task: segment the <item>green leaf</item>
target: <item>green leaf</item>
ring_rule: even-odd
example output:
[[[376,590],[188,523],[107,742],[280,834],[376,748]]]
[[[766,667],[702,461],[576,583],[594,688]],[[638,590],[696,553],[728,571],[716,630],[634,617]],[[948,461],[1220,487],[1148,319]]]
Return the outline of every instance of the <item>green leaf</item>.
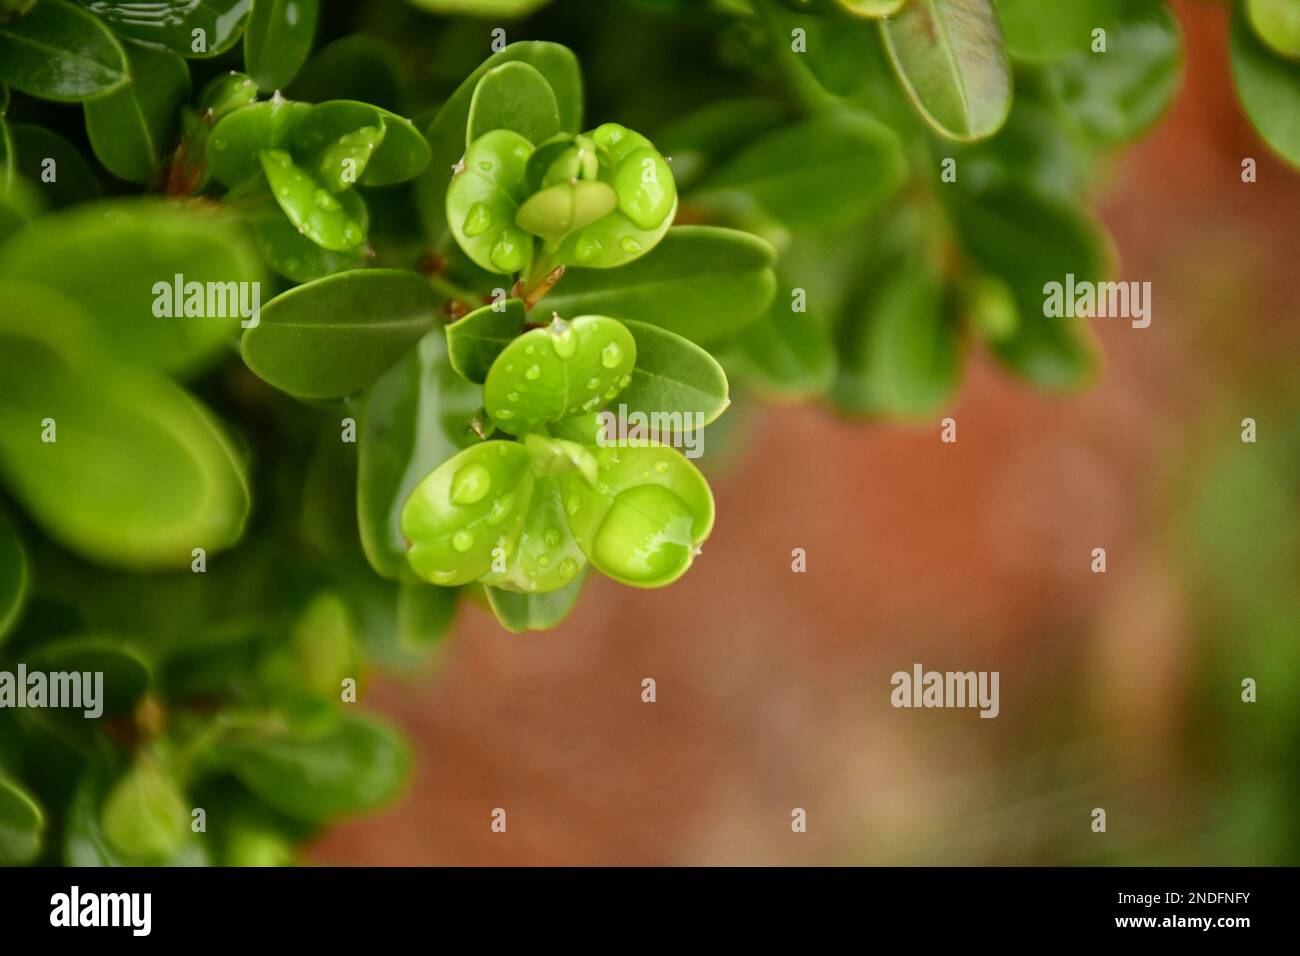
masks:
[[[334,144],[325,148],[316,163],[316,173],[329,192],[338,193],[351,188],[364,172],[374,154],[380,147],[386,134],[386,126],[363,127],[345,134]]]
[[[111,93],[88,102],[84,106],[87,131],[95,155],[112,174],[125,181],[143,184],[155,179],[166,154],[176,142],[179,128],[179,109],[190,96],[190,76],[185,60],[170,51],[129,42],[125,46],[131,77],[127,84]]]
[[[409,543],[408,559],[417,576],[436,585],[449,586],[469,583],[491,572],[494,559],[511,554],[524,524],[534,481],[530,455],[520,443],[490,440],[466,449],[437,467],[418,484],[403,507],[400,520],[401,532]]]
[[[835,380],[837,360],[834,346],[824,325],[811,313],[792,311],[786,301],[778,297],[770,309],[748,327],[737,339],[745,371],[767,391],[786,398],[811,398],[825,393]]]
[[[571,269],[544,301],[545,307],[565,315],[602,314],[657,325],[703,345],[731,336],[763,312],[771,301],[775,290],[774,249],[763,240],[743,232],[704,226],[678,226],[669,230],[662,241],[650,254],[616,271]]]
[[[520,633],[528,631],[546,631],[558,626],[570,614],[576,603],[586,579],[585,569],[570,583],[559,589],[544,593],[530,593],[510,591],[492,587],[485,588],[490,607],[500,624],[511,633]]]
[[[467,123],[466,146],[486,133],[498,129],[506,129],[518,133],[535,145],[539,145],[561,131],[559,107],[554,93],[542,74],[527,62],[513,61],[490,69],[477,84],[471,100]]]
[[[733,99],[716,102],[700,108],[675,121],[658,133],[656,141],[665,155],[671,156],[674,177],[680,191],[686,190],[718,163],[729,158],[749,142],[781,125],[786,119],[785,110],[775,101],[764,99]],[[879,42],[873,31],[870,38],[873,43]]]
[[[247,22],[250,0],[188,0],[184,2],[112,3],[101,0],[79,0],[82,6],[92,10],[107,22],[118,35],[165,48],[189,58],[200,59],[214,57],[232,48],[238,40]]]
[[[485,306],[448,325],[446,331],[449,358],[453,368],[468,381],[481,384],[485,381],[490,367],[500,353],[523,331],[527,318],[526,308],[520,299],[510,299],[502,302],[500,308],[494,305]]]
[[[102,697],[97,703],[106,715],[130,713],[148,689],[151,681],[150,666],[138,653],[117,638],[91,635],[57,639],[42,643],[27,654],[28,668],[54,672],[74,672],[103,674]],[[79,719],[83,716],[79,710],[73,714]]]
[[[286,92],[290,98],[312,103],[343,99],[371,104],[390,110],[398,109],[402,101],[405,78],[401,52],[391,43],[369,34],[352,34],[337,39],[313,55],[298,74]]]
[[[581,229],[612,213],[618,207],[618,195],[607,183],[591,181],[575,181],[551,186],[532,195],[520,206],[516,216],[516,224],[528,231],[551,242],[558,242],[577,229]]]
[[[273,150],[260,153],[261,164],[272,193],[283,212],[301,234],[324,249],[335,252],[349,252],[358,248],[366,238],[364,204],[354,192],[348,191],[335,196],[323,187],[309,174],[296,166],[288,152]]]
[[[569,321],[556,317],[546,328],[529,331],[509,343],[492,364],[484,384],[484,403],[488,413],[501,429],[515,435],[537,430],[545,424],[595,409],[627,387],[637,356],[636,343],[628,329],[616,320],[601,316],[583,315]]]
[[[975,264],[1009,284],[1021,316],[1014,335],[997,343],[995,351],[1014,371],[1037,386],[1050,389],[1077,389],[1089,383],[1096,375],[1097,354],[1083,319],[1051,318],[1043,315],[1048,283],[1065,283],[1071,273],[1077,282],[1102,280],[1107,268],[1107,240],[1100,226],[1081,209],[1062,200],[1044,197],[1014,186],[1004,186],[973,196],[953,192],[951,206],[963,247]]]
[[[1001,127],[1010,109],[1012,96],[1011,74],[998,20],[989,0],[912,0],[897,16],[880,22],[888,52],[900,79],[922,115],[943,135],[957,140],[975,140],[991,136]]]
[[[286,86],[302,66],[310,52],[319,12],[318,0],[253,0],[244,35],[244,56],[245,68],[261,91],[270,92]]]
[[[313,105],[293,133],[296,153],[317,156],[349,134],[362,129],[382,128],[385,133],[358,178],[359,185],[372,187],[390,185],[406,181],[420,174],[429,163],[430,149],[420,132],[410,121],[396,114],[369,104],[347,100],[333,100]]]
[[[96,771],[87,771],[77,785],[65,819],[63,836],[65,864],[78,867],[119,866],[135,865],[144,862],[159,862],[168,866],[188,866],[205,865],[208,861],[205,845],[185,827],[182,840],[176,852],[164,861],[146,861],[118,854],[104,832],[101,820],[105,786]]]
[[[42,126],[15,124],[9,127],[17,166],[17,172],[35,186],[54,208],[58,208],[92,200],[100,195],[100,187],[96,174],[81,153],[64,138]],[[53,182],[46,182],[43,174],[52,169],[55,178]],[[47,166],[47,160],[53,160],[53,166]]]
[[[125,53],[109,29],[96,16],[64,0],[44,0],[26,14],[15,20],[0,23],[0,81],[13,88],[42,99],[66,102],[82,101],[111,92],[127,82],[129,69]]]
[[[413,5],[434,13],[445,15],[465,15],[488,18],[501,17],[521,17],[547,4],[551,0],[409,0]]]
[[[525,167],[533,148],[525,138],[509,130],[495,130],[479,138],[467,149],[463,163],[447,190],[445,202],[448,220],[457,243],[478,266],[494,273],[509,274],[527,269],[532,259],[533,237],[515,224],[516,212],[526,196]]]
[[[448,363],[446,342],[440,329],[428,333],[417,347],[384,375],[363,396],[358,411],[357,511],[361,542],[369,563],[378,573],[392,579],[414,576],[406,559],[407,543],[400,529],[400,513],[413,489],[422,479],[461,448],[471,418],[481,405],[481,390],[456,374]]]
[[[43,844],[46,825],[45,815],[33,796],[15,781],[0,776],[0,866],[11,866],[29,864],[39,856]]]
[[[243,211],[253,230],[254,238],[263,261],[275,272],[297,283],[305,283],[360,266],[364,260],[364,248],[339,252],[322,248],[298,230],[285,214],[278,201],[268,192],[249,202]],[[365,204],[354,193],[347,193],[344,202],[351,216],[368,228],[368,215]]]
[[[417,582],[405,582],[400,585],[397,609],[397,642],[400,647],[418,653],[425,652],[437,646],[446,638],[454,618],[458,595],[457,589],[432,586]]]
[[[245,470],[220,425],[182,389],[152,372],[106,362],[90,326],[73,304],[46,288],[12,282],[4,284],[5,313],[0,314],[0,470],[11,493],[50,537],[91,560],[114,566],[149,568],[187,565],[196,546],[211,554],[234,543],[241,535],[250,505]]]
[[[901,8],[906,0],[837,0],[839,6],[848,12],[856,16],[877,19],[895,15]]]
[[[250,311],[262,272],[256,254],[234,219],[217,212],[144,198],[91,204],[38,220],[28,231],[0,247],[0,277],[14,277],[42,283],[67,295],[82,307],[102,339],[115,354],[135,364],[183,375],[205,368],[233,342],[241,321],[240,296]],[[203,289],[201,314],[186,314],[185,301],[197,289]],[[176,276],[182,276],[182,295],[176,296]]]
[[[427,170],[417,184],[417,201],[429,241],[437,245],[449,231],[444,195],[454,167],[465,152],[465,134],[471,102],[479,81],[489,70],[509,62],[524,62],[536,68],[547,81],[557,100],[562,130],[575,135],[581,127],[583,107],[583,89],[580,69],[575,56],[568,48],[554,43],[531,41],[510,44],[486,60],[449,97],[424,133],[433,154]]]
[[[794,225],[863,218],[894,194],[906,179],[907,168],[900,140],[890,128],[862,114],[834,113],[796,124],[784,126],[758,139],[701,186],[702,199],[752,201],[779,220]]]
[[[1300,59],[1300,5],[1291,0],[1247,0],[1247,11],[1251,25],[1258,37],[1277,54],[1293,59]]]
[[[1154,124],[1170,105],[1180,85],[1183,55],[1180,31],[1177,20],[1162,0],[1130,0],[1109,28],[1106,53],[1080,52],[1051,67],[1051,75],[1061,101],[1085,133],[1104,142],[1117,143],[1138,138]]]
[[[688,570],[700,546],[711,532],[714,518],[714,502],[707,483],[695,467],[675,450],[657,445],[627,441],[616,447],[592,448],[598,462],[598,481],[593,488],[582,475],[573,472],[561,479],[570,529],[593,565],[609,577],[634,587],[659,587],[673,582]]]
[[[1230,51],[1234,81],[1243,106],[1252,123],[1268,146],[1294,166],[1300,167],[1300,64],[1276,56],[1258,39],[1248,22],[1243,8],[1238,4],[1234,11]]]
[[[0,514],[0,643],[18,620],[27,597],[30,574],[25,550],[16,530],[4,516]]]
[[[214,123],[234,111],[251,105],[257,101],[258,90],[255,83],[247,74],[231,71],[219,75],[210,80],[202,90],[198,99],[198,107],[200,111],[211,114],[211,121]]]
[[[1094,30],[1101,29],[1109,31],[1128,0],[1010,0],[995,0],[1007,48],[1015,59],[1031,63],[1046,63],[1059,61],[1071,56],[1091,52]]]
[[[260,153],[267,150],[290,150],[296,128],[313,109],[308,104],[273,98],[232,111],[212,127],[206,157],[213,177],[228,187],[235,187],[262,176]]]
[[[151,760],[141,760],[109,789],[101,814],[102,831],[108,843],[117,854],[141,861],[160,862],[172,857],[181,847],[189,830],[190,812],[173,777]]]
[[[557,478],[538,476],[533,483],[523,524],[518,537],[510,549],[504,571],[487,573],[479,580],[492,589],[541,594],[562,590],[572,583],[585,568],[587,559],[568,528],[560,482]],[[528,436],[544,444],[557,444],[539,436]]]
[[[325,727],[311,730],[285,729],[247,730],[214,747],[217,757],[262,801],[285,815],[315,823],[333,822],[336,818],[372,811],[393,800],[405,783],[410,769],[410,753],[395,733],[371,719],[344,715]]]
[[[656,326],[627,320],[624,325],[634,336],[636,357],[630,385],[618,395],[617,402],[630,412],[681,414],[684,430],[713,423],[730,405],[728,382],[724,370],[709,353],[686,338]]]
[[[344,272],[289,289],[262,308],[260,325],[248,329],[241,340],[241,353],[248,367],[271,385],[303,399],[341,398],[369,386],[411,349],[437,321],[438,299],[424,276],[403,270],[377,269]]]
[[[870,19],[827,15],[827,9],[795,8],[794,4],[784,4],[774,0],[762,0],[755,6],[765,21],[775,49],[775,53],[789,70],[803,82],[811,81],[834,96],[848,96],[858,91],[870,79],[870,71],[864,68],[864,61],[880,49],[880,38],[875,24]],[[802,30],[803,49],[797,52],[791,48],[795,30]]]

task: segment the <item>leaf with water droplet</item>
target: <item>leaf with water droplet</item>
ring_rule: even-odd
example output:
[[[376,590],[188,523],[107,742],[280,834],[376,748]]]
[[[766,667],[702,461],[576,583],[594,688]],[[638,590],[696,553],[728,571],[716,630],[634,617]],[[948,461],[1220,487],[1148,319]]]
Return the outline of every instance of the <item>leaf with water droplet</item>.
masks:
[[[446,191],[446,212],[455,240],[476,265],[498,274],[507,274],[526,269],[532,260],[534,239],[530,234],[515,224],[516,212],[526,198],[525,164],[534,147],[523,137],[508,130],[495,130],[476,140],[467,150],[462,165]]]
[[[539,594],[513,591],[488,586],[484,589],[491,609],[501,626],[512,633],[551,630],[563,622],[575,607],[587,577],[587,568],[573,566],[573,579],[561,589]]]
[[[345,134],[336,142],[323,150],[316,162],[316,170],[322,184],[332,192],[339,193],[355,185],[364,173],[374,152],[379,148],[385,138],[386,126],[382,125],[364,127]]]
[[[245,216],[252,226],[258,249],[267,265],[276,272],[297,283],[304,283],[360,266],[364,260],[362,249],[338,252],[323,248],[301,233],[288,218],[273,197],[267,192],[259,197],[251,197],[242,205]],[[364,202],[353,190],[338,195],[340,204],[346,213],[366,230],[368,223],[368,212]]]
[[[262,91],[268,92],[285,87],[302,66],[310,52],[319,12],[319,0],[254,0],[244,35],[244,59],[247,70]]]
[[[410,543],[407,560],[419,578],[444,587],[468,583],[491,573],[494,558],[508,557],[513,551],[524,524],[534,482],[529,453],[519,443],[490,440],[466,449],[437,467],[416,486],[403,507],[400,519],[401,532]]]
[[[492,364],[500,353],[523,331],[528,316],[523,303],[520,299],[510,299],[503,302],[499,308],[495,305],[485,306],[448,325],[446,331],[450,360],[453,368],[470,382],[483,383]]]
[[[251,178],[261,176],[260,152],[267,150],[287,150],[291,146],[295,129],[313,109],[308,104],[274,98],[234,110],[215,124],[209,137],[206,157],[213,177],[229,188],[241,185]]]
[[[325,189],[305,171],[296,166],[288,153],[280,149],[261,152],[262,166],[273,195],[289,220],[309,239],[323,248],[338,252],[353,250],[363,243],[366,234],[364,221],[350,213],[347,207]]]
[[[124,51],[111,30],[95,15],[70,3],[43,2],[15,20],[7,17],[0,24],[0,83],[39,98],[63,102],[75,102],[106,94],[121,87],[129,80],[130,72]]]
[[[484,388],[484,402],[489,414],[506,431],[516,435],[534,431],[545,424],[578,414],[594,392],[586,386],[590,379],[596,379],[599,393],[617,384],[621,378],[631,372],[636,362],[636,344],[630,332],[616,320],[600,316],[581,316],[569,322],[559,319],[546,328],[530,331],[516,339],[502,351],[488,372]],[[622,353],[613,368],[602,364],[601,354],[610,342],[615,342]],[[537,374],[528,374],[536,366]]]
[[[521,531],[507,559],[505,572],[490,572],[479,579],[484,585],[529,593],[544,593],[557,590],[569,584],[586,564],[586,558],[569,530],[565,517],[559,479],[539,476],[535,479]]]
[[[687,431],[715,421],[730,404],[728,382],[723,368],[707,351],[685,338],[667,330],[641,322],[625,321],[624,325],[636,340],[637,356],[630,383],[618,398],[619,403],[626,405],[628,413],[664,414]]]
[[[615,190],[604,182],[578,181],[550,186],[530,196],[517,211],[516,223],[528,231],[551,242],[558,242],[570,233],[594,222],[614,211],[619,201]]]
[[[384,134],[358,177],[358,185],[369,187],[391,185],[407,181],[422,172],[429,163],[431,150],[419,130],[406,118],[371,104],[350,100],[331,100],[313,105],[294,132],[294,150],[296,154],[320,158],[324,152],[350,134],[363,129],[384,128]]]

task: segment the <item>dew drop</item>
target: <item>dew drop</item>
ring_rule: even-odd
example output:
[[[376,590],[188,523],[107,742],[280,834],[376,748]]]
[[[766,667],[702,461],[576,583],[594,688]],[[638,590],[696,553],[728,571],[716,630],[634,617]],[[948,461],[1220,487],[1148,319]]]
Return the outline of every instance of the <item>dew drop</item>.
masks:
[[[586,385],[587,389],[591,391],[597,391],[600,386],[600,379],[593,377],[588,379]]]
[[[553,548],[559,545],[562,539],[558,529],[552,528],[545,531],[544,540],[546,545]]]
[[[493,503],[489,513],[486,519],[489,526],[495,526],[501,523],[510,512],[512,510],[514,501],[513,495],[507,493],[497,498]]]
[[[477,202],[471,207],[462,226],[465,235],[469,237],[479,236],[492,225],[492,215],[485,203]]]
[[[493,245],[489,258],[494,266],[506,273],[513,272],[522,265],[524,252],[522,246],[510,231],[503,231]]]
[[[561,359],[569,359],[576,353],[577,345],[577,336],[572,330],[568,322],[560,318],[556,317],[547,328],[555,352]]]
[[[561,576],[567,580],[573,578],[576,574],[578,570],[577,562],[571,558],[566,558],[560,563],[559,570]]]
[[[540,365],[532,364],[524,373],[526,379],[533,381],[537,379],[541,373]]]
[[[344,227],[342,233],[344,240],[350,244],[354,245],[360,242],[362,237],[361,231],[355,223],[349,221]]]
[[[455,504],[464,506],[471,505],[483,500],[491,489],[491,476],[487,468],[477,462],[472,462],[458,469],[452,479],[450,490],[450,500]]]
[[[317,189],[313,195],[313,202],[319,208],[326,211],[336,211],[339,207],[339,203],[333,196],[323,189]]]
[[[578,261],[587,262],[597,257],[602,250],[603,246],[599,239],[585,235],[579,238],[575,246],[575,254]]]
[[[623,352],[620,346],[614,341],[611,341],[604,346],[601,352],[601,362],[602,366],[608,369],[616,368],[619,364],[623,356]]]
[[[581,503],[579,498],[575,496],[571,496],[566,503],[566,510],[569,516],[575,516],[581,508]]]
[[[661,460],[654,463],[654,470],[659,473],[662,474],[667,472],[669,468],[668,463]]]
[[[620,248],[624,253],[631,254],[636,254],[642,250],[642,244],[637,240],[631,237],[626,237],[620,241]]]
[[[518,402],[519,398],[519,394],[516,392],[511,392],[506,395],[508,401],[512,403]]]
[[[495,412],[495,417],[502,420],[507,420],[514,417],[514,412],[509,409],[502,409]]]
[[[451,545],[457,552],[464,553],[468,551],[473,545],[474,542],[472,533],[462,529],[455,532],[451,538]]]
[[[537,561],[538,565],[543,568],[548,567],[551,561],[550,556],[544,553],[537,556]]]
[[[621,388],[625,388],[629,386],[631,382],[631,375],[625,375],[620,378],[618,383]]]

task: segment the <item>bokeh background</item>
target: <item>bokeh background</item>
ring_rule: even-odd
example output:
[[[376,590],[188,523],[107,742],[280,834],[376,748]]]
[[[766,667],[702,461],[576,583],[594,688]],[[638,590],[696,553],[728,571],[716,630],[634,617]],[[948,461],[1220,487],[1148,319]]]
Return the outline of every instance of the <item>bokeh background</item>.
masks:
[[[1227,56],[1227,7],[1178,0],[1188,57],[1185,82],[1173,109],[1151,136],[1116,159],[1097,205],[1120,251],[1120,279],[1153,283],[1154,322],[1147,330],[1095,319],[1105,358],[1102,382],[1080,397],[1052,398],[1017,384],[979,357],[953,409],[959,441],[941,444],[938,428],[843,420],[824,408],[737,405],[731,427],[706,454],[718,502],[717,529],[690,576],[664,591],[642,592],[594,580],[571,619],[552,633],[509,635],[476,607],[464,607],[434,670],[376,680],[366,698],[408,732],[417,770],[405,798],[387,812],[332,829],[308,853],[322,864],[1294,864],[1300,862],[1300,637],[1300,174],[1270,157],[1235,103]],[[889,676],[918,662],[928,669],[1001,671],[1001,716],[982,721],[973,710],[893,710]],[[634,73],[642,56],[709,57],[708,49],[644,50],[630,27],[624,48],[603,53],[608,69]],[[559,29],[570,9],[511,30],[511,37],[574,41]],[[653,135],[660,107],[647,95],[641,115],[622,118]],[[808,573],[791,573],[791,550],[807,549]],[[1242,183],[1242,158],[1258,160],[1258,182]],[[1244,677],[1258,681],[1258,703],[1240,701]],[[1107,833],[1091,832],[1092,808],[1107,809]],[[1094,547],[1107,549],[1107,573],[1090,572]],[[656,679],[657,703],[641,703],[642,678]],[[1258,422],[1258,443],[1240,441],[1244,417]],[[791,832],[792,808],[807,810],[807,833]],[[588,92],[592,119],[603,120],[599,85]],[[496,807],[508,811],[507,833],[489,829]],[[691,104],[682,92],[661,102]]]

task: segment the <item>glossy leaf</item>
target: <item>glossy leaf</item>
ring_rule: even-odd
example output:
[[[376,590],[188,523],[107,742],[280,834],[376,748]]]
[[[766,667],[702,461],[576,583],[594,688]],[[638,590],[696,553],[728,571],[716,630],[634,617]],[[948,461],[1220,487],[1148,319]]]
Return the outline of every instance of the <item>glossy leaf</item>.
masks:
[[[469,108],[466,137],[466,147],[486,133],[498,129],[510,130],[521,135],[535,145],[539,145],[561,131],[559,107],[554,93],[543,75],[534,67],[523,61],[513,61],[494,67],[485,73],[475,88]]]
[[[200,59],[214,57],[229,50],[237,43],[247,21],[251,0],[195,0],[142,3],[110,3],[103,0],[79,0],[82,6],[93,10],[109,24],[118,35],[165,48],[189,58]]]
[[[364,127],[344,135],[335,143],[325,148],[316,162],[316,174],[324,186],[331,192],[338,193],[351,188],[363,174],[375,152],[380,148],[386,133],[386,126]]]
[[[237,109],[252,105],[257,101],[258,92],[256,84],[247,74],[231,71],[215,77],[204,87],[198,98],[198,108],[209,115],[213,124]]]
[[[734,230],[696,226],[680,226],[669,230],[664,239],[650,254],[616,271],[571,269],[544,301],[544,307],[565,315],[604,314],[660,326],[705,346],[735,333],[766,310],[775,292],[774,249],[762,239]]]
[[[535,235],[557,243],[575,230],[583,228],[612,213],[618,207],[618,196],[612,187],[602,182],[576,181],[554,185],[533,194],[520,206],[516,216],[517,225]]]
[[[567,320],[557,317],[546,328],[529,331],[508,344],[492,364],[484,385],[484,404],[493,421],[507,433],[520,434],[537,430],[542,426],[600,406],[628,386],[637,357],[636,343],[628,329],[616,320],[601,316],[586,315]]]
[[[900,139],[889,127],[860,114],[836,113],[775,130],[752,144],[701,185],[702,199],[719,198],[753,202],[778,219],[793,225],[862,218],[892,196],[905,180],[907,168]]]
[[[244,318],[240,308],[241,296],[249,314],[262,273],[255,252],[234,220],[218,212],[142,198],[87,205],[39,220],[30,230],[0,248],[0,275],[40,282],[74,299],[93,322],[100,337],[115,353],[133,363],[185,375],[205,367],[232,343]],[[176,276],[182,277],[181,294],[176,296]]]
[[[96,156],[113,175],[130,182],[145,184],[156,178],[166,153],[174,146],[178,136],[180,107],[190,96],[189,70],[184,60],[173,52],[128,41],[125,46],[131,77],[125,85],[111,93],[88,102],[84,105],[87,131]]]
[[[509,130],[496,130],[477,139],[466,152],[463,165],[447,189],[446,200],[447,219],[458,244],[479,267],[501,275],[528,269],[533,251],[533,236],[515,224],[516,212],[526,197],[525,164],[533,148],[525,138]]]
[[[436,322],[438,299],[426,280],[416,273],[397,270],[357,270],[334,275],[288,290],[263,307],[259,326],[247,330],[241,341],[241,353],[249,368],[273,386],[301,398],[322,399],[343,397],[369,386],[411,349]]]
[[[216,748],[219,761],[230,769],[253,794],[273,808],[292,817],[316,823],[373,810],[393,800],[409,777],[410,755],[403,742],[388,728],[368,718],[345,716],[331,721],[325,728],[247,730],[232,736]]]
[[[336,196],[324,188],[309,174],[295,165],[290,155],[282,150],[270,150],[260,154],[262,167],[273,195],[289,220],[301,234],[324,249],[336,252],[350,252],[362,244],[366,235],[362,216],[363,204],[351,191]]]
[[[555,592],[568,586],[585,570],[587,559],[568,528],[560,482],[558,478],[538,476],[533,483],[526,514],[518,538],[510,549],[504,572],[490,572],[481,578],[482,583],[493,588],[535,594]]]
[[[99,196],[100,188],[96,173],[77,149],[63,137],[41,126],[20,124],[14,124],[9,127],[16,163],[17,172],[39,188],[41,195],[57,208],[91,200]],[[45,182],[49,175],[43,176],[48,169],[54,172],[54,182]],[[53,166],[47,165],[47,161],[53,161]]]
[[[228,187],[235,187],[262,175],[260,152],[270,150],[289,150],[294,142],[294,133],[297,127],[314,108],[307,104],[273,98],[232,111],[213,126],[206,155],[213,177]]]
[[[472,582],[490,572],[494,561],[509,556],[522,530],[534,483],[529,454],[521,444],[503,441],[489,441],[467,448],[436,468],[417,485],[401,511],[401,532],[410,543],[408,560],[419,578],[444,587]]]
[[[1271,52],[1254,33],[1239,3],[1234,12],[1231,40],[1231,63],[1236,88],[1247,115],[1265,142],[1292,165],[1300,167],[1300,64],[1280,57]]]
[[[244,467],[220,425],[190,396],[167,379],[131,366],[106,364],[90,324],[74,305],[48,289],[6,282],[3,292],[7,307],[0,320],[0,471],[15,498],[50,537],[91,560],[114,566],[149,568],[188,565],[193,547],[203,547],[211,554],[234,543],[241,535],[250,505]]]
[[[384,129],[383,136],[359,176],[358,183],[364,186],[385,186],[407,181],[422,172],[429,163],[430,149],[423,136],[410,121],[399,115],[369,104],[346,100],[333,100],[313,105],[294,131],[295,151],[300,154],[318,156],[348,135],[362,129]]]
[[[912,0],[894,17],[880,22],[888,53],[901,80],[919,111],[942,135],[959,140],[983,139],[994,134],[1004,122],[1011,106],[1012,82],[1001,30],[990,0]]]
[[[0,776],[0,866],[15,866],[31,863],[39,856],[44,840],[46,821],[44,813],[33,795],[15,781]]]
[[[273,271],[297,283],[304,283],[360,266],[364,260],[364,248],[342,251],[332,251],[319,246],[296,228],[272,196],[266,194],[259,200],[254,200],[244,211],[253,229],[254,237],[263,260]],[[365,203],[354,194],[343,194],[340,199],[349,215],[366,226],[368,219]]]
[[[130,74],[125,52],[108,27],[93,14],[65,0],[43,0],[30,11],[17,19],[0,23],[0,81],[15,89],[42,99],[66,102],[82,101],[109,93],[126,83]]]
[[[527,318],[524,303],[518,299],[509,299],[501,303],[501,307],[485,306],[448,325],[446,329],[449,359],[453,368],[468,381],[481,384],[485,381],[490,367],[500,353],[523,331]]]
[[[562,623],[575,607],[586,579],[586,573],[584,569],[573,581],[559,589],[544,593],[531,593],[511,591],[493,587],[484,588],[490,607],[501,626],[512,633],[550,630]]]
[[[244,67],[262,91],[270,92],[286,86],[302,66],[310,52],[319,12],[318,0],[253,0],[244,33]]]
[[[441,329],[429,332],[413,350],[363,394],[358,410],[357,513],[361,542],[369,563],[380,574],[389,578],[414,577],[406,558],[407,543],[400,529],[400,513],[415,486],[462,447],[469,438],[477,439],[469,430],[469,422],[481,405],[481,390],[456,374],[448,363],[447,344]]]
[[[592,488],[583,476],[573,473],[561,479],[570,528],[592,565],[611,578],[636,587],[660,587],[678,579],[689,568],[697,550],[713,528],[714,503],[706,481],[689,461],[673,449],[656,445],[627,443],[619,447],[593,448],[599,467],[597,484]]]
[[[632,334],[636,344],[636,361],[630,385],[617,396],[617,402],[629,412],[681,414],[686,429],[709,424],[717,419],[730,404],[728,382],[724,370],[709,353],[686,338],[657,326],[626,320],[623,324]]]
[[[30,578],[30,574],[25,550],[16,530],[4,516],[0,514],[0,643],[16,623],[26,601]]]

